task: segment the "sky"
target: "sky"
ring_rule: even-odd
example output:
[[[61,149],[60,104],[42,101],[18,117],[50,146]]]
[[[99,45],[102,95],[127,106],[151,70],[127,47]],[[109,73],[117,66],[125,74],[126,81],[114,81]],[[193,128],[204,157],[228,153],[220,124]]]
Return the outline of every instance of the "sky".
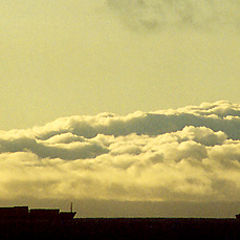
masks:
[[[240,3],[236,0],[170,0],[68,0],[34,0],[1,0],[0,5],[0,82],[0,179],[0,201],[2,205],[14,204],[66,208],[72,200],[80,216],[148,216],[233,217],[239,211],[240,184],[240,130],[239,64],[240,56]]]
[[[193,104],[200,104],[206,101],[210,102],[226,99],[233,102],[239,103],[238,89],[239,83],[239,35],[240,3],[235,0],[212,1],[178,0],[167,1],[163,0],[79,0],[53,0],[49,1],[41,0],[3,0],[0,4],[0,12],[1,16],[0,29],[1,38],[0,42],[1,62],[0,74],[1,78],[0,99],[1,104],[0,111],[1,116],[0,129],[5,130],[16,128],[26,128],[44,124],[59,117],[75,115],[93,115],[103,112],[111,112],[124,115],[139,110],[145,111],[181,107]]]

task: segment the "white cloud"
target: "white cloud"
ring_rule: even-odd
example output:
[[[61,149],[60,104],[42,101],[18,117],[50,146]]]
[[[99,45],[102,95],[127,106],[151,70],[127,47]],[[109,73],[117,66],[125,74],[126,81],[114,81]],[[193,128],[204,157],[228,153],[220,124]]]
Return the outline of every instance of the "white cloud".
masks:
[[[221,201],[238,200],[240,196],[240,105],[220,101],[215,103],[205,103],[198,106],[190,106],[174,110],[161,110],[150,113],[138,112],[124,116],[106,113],[95,116],[76,116],[61,118],[44,126],[28,129],[5,131],[0,132],[0,195],[7,199],[20,198],[24,196],[30,198],[89,199],[108,199],[144,201],[206,201],[217,200]]]
[[[221,131],[225,133],[229,137],[233,139],[240,139],[240,109],[239,105],[234,104],[224,101],[220,101],[215,103],[205,103],[199,106],[188,106],[184,108],[157,111],[147,113],[139,111],[125,116],[120,116],[110,113],[106,113],[95,116],[76,116],[61,118],[42,127],[36,127],[31,130],[31,134],[27,131],[28,134],[33,135],[38,139],[46,140],[54,136],[61,135],[65,133],[71,133],[71,136],[78,136],[88,138],[93,138],[99,134],[119,136],[125,136],[134,133],[138,135],[149,135],[154,136],[165,133],[181,130],[186,126],[190,126],[199,127],[203,126],[216,132]],[[21,129],[18,133],[16,130],[13,134],[23,134]]]

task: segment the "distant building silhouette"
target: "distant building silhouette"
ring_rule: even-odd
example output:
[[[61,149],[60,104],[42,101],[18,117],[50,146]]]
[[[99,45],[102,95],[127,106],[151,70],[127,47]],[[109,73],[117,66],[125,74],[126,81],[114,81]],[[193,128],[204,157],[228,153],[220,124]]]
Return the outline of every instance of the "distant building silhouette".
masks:
[[[236,215],[236,219],[232,218],[227,219],[201,218],[74,218],[76,213],[72,211],[72,203],[69,212],[62,212],[58,209],[33,209],[29,210],[27,206],[4,207],[0,208],[0,240],[19,239],[35,239],[33,240],[44,239],[87,239],[94,240],[105,239],[107,240],[112,239],[116,240],[129,239],[133,240],[146,239],[150,240],[163,239],[172,239],[176,240],[183,239],[185,240],[190,239],[198,240],[207,239],[223,239],[236,240],[240,239],[240,214]]]
[[[77,212],[62,212],[61,213],[59,209],[31,209],[29,210],[28,206],[16,206],[12,207],[0,207],[0,221],[13,220],[30,220],[34,221],[41,220],[62,220],[64,221],[73,219],[76,213]]]

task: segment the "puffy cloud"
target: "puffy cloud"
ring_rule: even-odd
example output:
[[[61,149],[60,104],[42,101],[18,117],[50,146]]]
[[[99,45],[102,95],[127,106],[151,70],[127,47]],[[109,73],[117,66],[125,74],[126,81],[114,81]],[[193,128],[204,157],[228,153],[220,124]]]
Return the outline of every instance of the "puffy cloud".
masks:
[[[36,154],[42,158],[46,157],[53,158],[58,158],[67,159],[71,160],[79,158],[93,158],[100,154],[107,153],[108,150],[96,143],[90,141],[80,142],[75,142],[67,144],[63,144],[58,143],[54,144],[44,143],[43,141],[39,141],[35,139],[29,138],[19,138],[15,139],[4,140],[0,139],[0,152],[23,152],[28,151],[32,152]]]
[[[149,113],[137,112],[124,116],[120,116],[110,113],[103,113],[96,116],[76,116],[61,118],[45,125],[28,129],[5,131],[0,131],[0,194],[6,199],[28,198],[83,199],[127,200],[134,201],[207,201],[216,200],[221,201],[238,200],[240,196],[240,105],[222,101],[214,103],[204,103],[199,106],[189,106],[177,109],[161,110]]]
[[[151,30],[160,29],[162,30],[168,27],[174,27],[181,28],[185,26],[197,29],[217,29],[228,26],[238,28],[240,17],[239,11],[240,9],[240,3],[237,1],[233,1],[221,0],[223,1],[214,0],[210,1],[206,0],[194,1],[196,0],[173,0],[169,1],[165,0],[107,0],[108,5],[123,21],[127,25],[134,29],[146,29]]]
[[[42,127],[34,127],[29,134],[38,139],[45,140],[66,133],[71,133],[73,138],[77,136],[91,139],[95,137],[99,134],[118,136],[125,136],[134,133],[138,135],[145,135],[156,136],[160,134],[181,130],[186,126],[202,127],[203,126],[216,132],[221,131],[225,133],[229,137],[233,139],[240,139],[240,110],[239,105],[234,104],[224,101],[220,101],[215,103],[204,103],[199,106],[188,106],[184,108],[180,108],[175,110],[171,109],[145,113],[140,111],[124,116],[120,116],[110,113],[103,113],[96,116],[76,116],[61,118]],[[21,129],[18,133],[15,130],[13,134],[19,134],[17,135],[23,134]],[[70,135],[62,135],[66,138],[70,139]]]

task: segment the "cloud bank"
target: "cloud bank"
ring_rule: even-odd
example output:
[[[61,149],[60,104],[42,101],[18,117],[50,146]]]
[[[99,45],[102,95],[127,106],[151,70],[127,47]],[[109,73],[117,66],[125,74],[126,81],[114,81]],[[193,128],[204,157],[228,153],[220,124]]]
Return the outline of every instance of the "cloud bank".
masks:
[[[134,29],[148,29],[146,30],[164,29],[170,27],[182,28],[184,25],[196,29],[218,29],[227,26],[238,28],[240,21],[240,5],[239,1],[231,0],[224,0],[220,1],[216,0],[202,0],[198,1],[192,0],[135,0],[107,0],[108,5],[120,18],[127,25]]]
[[[94,116],[73,116],[58,119],[43,126],[7,131],[0,131],[0,189],[1,199],[35,198],[40,199],[46,198],[63,199],[88,199],[134,201],[237,201],[240,197],[240,105],[224,101],[212,103],[203,103],[199,106],[188,106],[177,109],[160,110],[153,112],[135,112],[122,117],[111,113],[104,113]]]

